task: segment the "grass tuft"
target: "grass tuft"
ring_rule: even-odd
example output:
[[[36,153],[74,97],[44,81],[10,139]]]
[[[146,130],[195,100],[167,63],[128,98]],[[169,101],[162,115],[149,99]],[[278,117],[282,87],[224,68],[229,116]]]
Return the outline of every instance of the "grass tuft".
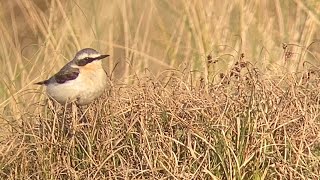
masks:
[[[147,179],[171,178],[178,179],[204,179],[208,178],[219,179],[279,179],[304,178],[315,179],[319,178],[319,132],[320,124],[318,115],[319,97],[317,88],[309,88],[318,85],[319,81],[315,73],[307,78],[303,76],[298,80],[291,77],[282,77],[270,79],[261,77],[259,70],[248,63],[238,69],[240,73],[234,74],[238,63],[218,83],[209,85],[208,92],[200,86],[193,86],[190,81],[183,81],[185,75],[171,75],[169,82],[163,82],[164,78],[147,75],[136,79],[133,84],[121,87],[114,86],[92,105],[81,110],[73,106],[65,108],[49,103],[40,114],[28,114],[21,117],[23,123],[16,133],[6,139],[1,151],[1,177],[7,179],[66,179],[104,179],[108,178]]]

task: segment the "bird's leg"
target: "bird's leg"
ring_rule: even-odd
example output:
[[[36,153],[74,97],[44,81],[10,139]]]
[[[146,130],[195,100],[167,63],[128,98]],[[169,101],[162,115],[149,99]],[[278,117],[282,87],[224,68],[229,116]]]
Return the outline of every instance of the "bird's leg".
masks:
[[[71,134],[74,135],[75,135],[77,126],[78,122],[77,124],[78,114],[77,107],[76,103],[72,102],[71,103],[71,111],[72,115],[71,117],[72,129],[71,127],[72,131]]]
[[[87,113],[88,108],[83,112],[81,107],[78,105],[77,106],[81,113],[80,119],[80,123],[88,123],[89,122],[86,116],[86,111]]]
[[[82,110],[82,107],[78,105],[80,104],[76,103],[75,103],[81,114],[80,119],[79,117],[79,122],[82,123],[88,123],[89,122],[85,115],[87,111],[87,108],[84,113]],[[79,96],[76,101],[77,102],[79,102]]]

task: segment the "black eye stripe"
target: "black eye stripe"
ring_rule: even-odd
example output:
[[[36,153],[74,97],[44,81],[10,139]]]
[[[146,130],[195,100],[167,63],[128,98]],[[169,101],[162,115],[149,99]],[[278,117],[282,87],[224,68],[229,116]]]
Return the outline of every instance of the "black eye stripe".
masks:
[[[89,63],[90,63],[96,59],[97,58],[93,58],[87,57],[86,58],[78,60],[76,63],[78,66],[83,66]]]

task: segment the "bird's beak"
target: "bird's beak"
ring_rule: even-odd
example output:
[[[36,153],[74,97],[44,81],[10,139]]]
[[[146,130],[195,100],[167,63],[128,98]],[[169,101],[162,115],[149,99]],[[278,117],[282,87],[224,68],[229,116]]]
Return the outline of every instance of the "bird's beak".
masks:
[[[98,60],[103,59],[107,57],[111,55],[101,55],[95,59],[100,59]]]

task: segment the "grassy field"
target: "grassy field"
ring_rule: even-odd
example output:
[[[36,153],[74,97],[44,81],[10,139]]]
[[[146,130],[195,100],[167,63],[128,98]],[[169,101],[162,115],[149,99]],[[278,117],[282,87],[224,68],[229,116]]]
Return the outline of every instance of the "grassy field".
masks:
[[[319,67],[320,5],[319,1],[239,0],[222,2],[217,0],[208,1],[128,0],[67,1],[57,0],[17,0],[1,2],[0,7],[0,173],[1,179],[257,179],[320,179],[320,71]],[[79,109],[75,105],[63,106],[54,103],[47,98],[43,89],[33,84],[52,75],[74,56],[75,52],[86,47],[91,47],[111,56],[103,62],[109,78],[109,85],[104,95],[92,104]]]

